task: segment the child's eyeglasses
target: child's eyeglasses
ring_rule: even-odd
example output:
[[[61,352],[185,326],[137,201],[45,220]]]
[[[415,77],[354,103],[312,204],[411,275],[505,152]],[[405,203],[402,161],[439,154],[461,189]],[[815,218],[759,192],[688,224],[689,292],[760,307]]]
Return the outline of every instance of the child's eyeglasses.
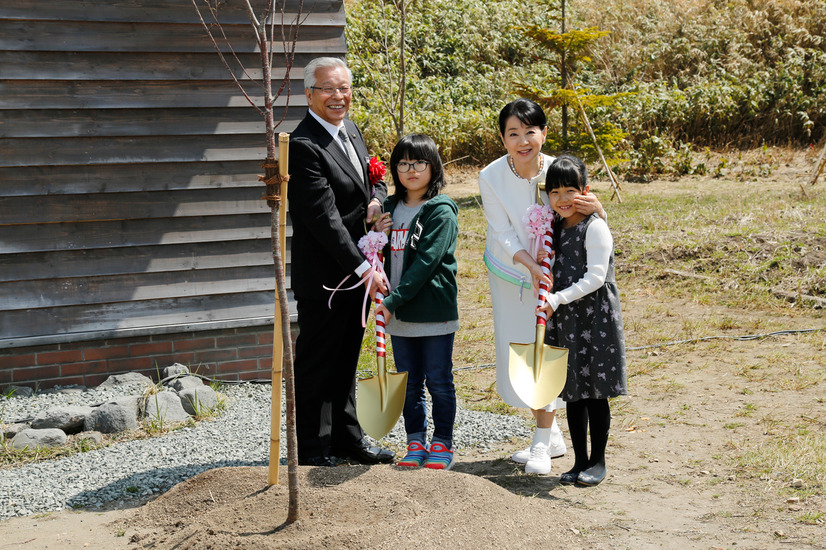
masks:
[[[411,167],[417,172],[424,172],[430,163],[429,161],[420,160],[410,163],[402,161],[398,163],[396,168],[399,173],[407,173]]]

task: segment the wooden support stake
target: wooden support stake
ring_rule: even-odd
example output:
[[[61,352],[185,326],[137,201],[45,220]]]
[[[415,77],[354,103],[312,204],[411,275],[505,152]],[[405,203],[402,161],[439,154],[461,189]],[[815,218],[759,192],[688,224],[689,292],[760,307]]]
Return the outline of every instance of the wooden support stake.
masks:
[[[587,115],[575,89],[572,88],[575,94],[581,116],[588,132],[592,140],[600,158],[605,168],[612,186],[613,192],[610,201],[616,195],[618,202],[623,203],[619,193],[620,187],[619,183],[606,161],[590,124]]]
[[[268,476],[268,485],[278,484],[279,476],[281,437],[283,359],[284,351],[282,333],[281,307],[279,294],[276,288],[274,323],[272,369],[270,458]],[[279,159],[274,163],[266,163],[264,180],[267,186],[265,198],[273,209],[273,215],[278,214],[279,241],[277,245],[282,259],[286,258],[286,221],[287,207],[286,200],[288,177],[288,155],[289,135],[282,132],[279,136]]]

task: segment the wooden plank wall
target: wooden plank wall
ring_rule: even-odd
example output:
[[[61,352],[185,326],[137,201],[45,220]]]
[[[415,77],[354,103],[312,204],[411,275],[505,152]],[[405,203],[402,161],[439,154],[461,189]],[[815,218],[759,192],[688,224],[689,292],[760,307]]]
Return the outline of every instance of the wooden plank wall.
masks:
[[[0,349],[117,337],[265,324],[272,322],[274,281],[270,243],[270,214],[257,179],[265,152],[262,119],[237,90],[196,16],[191,0],[0,0]],[[287,112],[279,131],[291,131],[306,111],[302,67],[316,55],[345,55],[343,0],[304,1],[311,10],[300,29],[295,68],[290,74],[290,95],[279,98],[277,112]],[[260,74],[259,57],[240,1],[221,2],[220,17],[238,55],[254,77]],[[274,79],[280,83],[285,73],[283,55],[274,57]],[[298,0],[287,0],[286,18],[297,12]]]

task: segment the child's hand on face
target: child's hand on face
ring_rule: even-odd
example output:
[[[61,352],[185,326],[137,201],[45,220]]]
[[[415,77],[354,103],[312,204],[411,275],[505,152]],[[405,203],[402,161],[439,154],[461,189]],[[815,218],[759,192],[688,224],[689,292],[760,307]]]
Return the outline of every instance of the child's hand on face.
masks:
[[[392,227],[392,219],[390,213],[383,213],[380,217],[374,224],[371,231],[382,232],[388,235]]]
[[[377,317],[380,313],[384,316],[385,322],[389,320],[392,316],[392,312],[391,314],[388,309],[382,304],[379,304],[376,306],[375,313]]]

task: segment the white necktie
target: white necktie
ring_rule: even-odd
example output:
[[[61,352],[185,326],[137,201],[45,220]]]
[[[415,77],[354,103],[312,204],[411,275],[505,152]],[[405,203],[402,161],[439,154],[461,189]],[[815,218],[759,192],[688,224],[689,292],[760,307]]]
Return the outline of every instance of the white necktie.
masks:
[[[363,181],[363,170],[357,154],[351,141],[350,140],[344,127],[338,129],[338,135],[343,144],[349,158],[361,180]]]

